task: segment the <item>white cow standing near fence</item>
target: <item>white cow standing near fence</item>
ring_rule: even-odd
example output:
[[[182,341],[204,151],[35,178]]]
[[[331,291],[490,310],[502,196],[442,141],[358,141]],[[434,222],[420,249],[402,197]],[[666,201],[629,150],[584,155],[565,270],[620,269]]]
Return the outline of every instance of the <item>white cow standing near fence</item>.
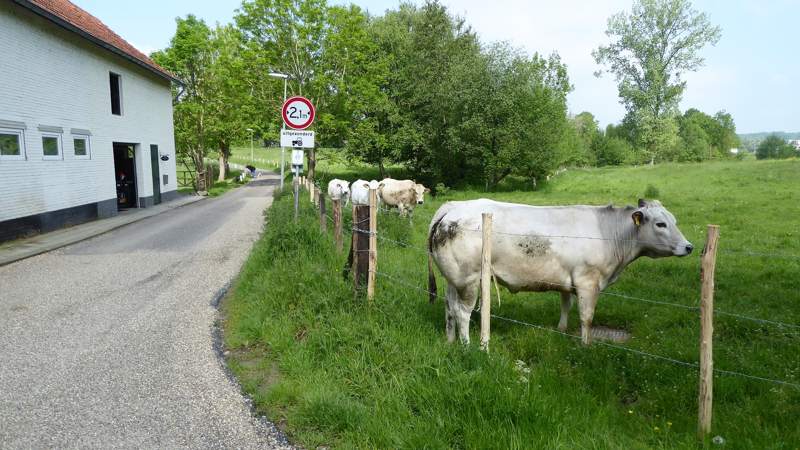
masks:
[[[350,197],[350,190],[349,183],[345,180],[336,179],[332,179],[328,184],[328,197],[332,200],[338,200],[346,205],[349,203]]]
[[[379,196],[385,205],[397,207],[401,215],[405,215],[407,211],[413,212],[414,207],[418,204],[424,204],[424,194],[431,191],[423,185],[417,183],[412,180],[395,180],[390,178],[386,178],[379,183],[378,192]]]
[[[572,294],[577,295],[583,344],[591,342],[591,325],[599,293],[617,279],[626,266],[641,256],[651,257],[686,256],[694,249],[678,228],[674,216],[657,201],[639,200],[639,207],[554,206],[542,207],[498,202],[486,199],[448,202],[437,211],[430,224],[428,240],[429,260],[429,288],[432,303],[436,295],[436,285],[431,259],[435,262],[448,282],[446,298],[446,329],[448,341],[454,342],[457,327],[462,342],[469,343],[469,320],[480,289],[482,236],[480,230],[482,213],[493,213],[492,256],[492,275],[513,293],[521,291],[560,291],[562,301],[559,330],[566,331],[568,314],[572,303]]]
[[[351,184],[350,189],[352,202],[354,206],[369,206],[369,189],[378,189],[379,183],[375,180],[368,181],[360,179]],[[380,204],[380,196],[378,196],[378,201]]]

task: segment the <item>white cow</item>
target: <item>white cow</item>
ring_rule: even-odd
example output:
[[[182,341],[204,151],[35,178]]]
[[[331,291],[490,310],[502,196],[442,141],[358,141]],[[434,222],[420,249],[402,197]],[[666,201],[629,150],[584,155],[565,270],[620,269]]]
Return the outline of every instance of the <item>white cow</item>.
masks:
[[[328,184],[328,197],[332,200],[338,200],[346,205],[349,203],[350,197],[350,190],[349,183],[345,180],[336,179],[332,179]]]
[[[455,341],[456,325],[462,342],[469,343],[469,320],[478,295],[481,275],[481,213],[493,213],[492,258],[492,271],[498,282],[512,291],[560,291],[562,300],[559,330],[566,331],[568,313],[571,307],[572,295],[577,295],[583,344],[590,344],[591,338],[590,329],[599,293],[616,280],[626,266],[641,256],[654,258],[670,256],[687,256],[694,248],[677,227],[675,217],[657,201],[639,200],[639,208],[629,207],[564,206],[540,207],[478,199],[480,200],[448,202],[437,211],[430,224],[428,241],[429,253],[429,286],[431,303],[435,300],[436,287],[431,257],[447,280],[446,330],[448,341]]]
[[[396,180],[389,178],[382,180],[378,188],[379,196],[386,205],[391,206],[397,206],[401,215],[405,215],[407,210],[412,212],[415,205],[424,203],[424,194],[431,191],[421,184],[416,183],[412,180]]]
[[[360,179],[351,184],[350,188],[353,205],[358,206],[369,206],[369,189],[378,189],[379,183],[375,180],[368,181]],[[377,199],[380,204],[380,195]]]

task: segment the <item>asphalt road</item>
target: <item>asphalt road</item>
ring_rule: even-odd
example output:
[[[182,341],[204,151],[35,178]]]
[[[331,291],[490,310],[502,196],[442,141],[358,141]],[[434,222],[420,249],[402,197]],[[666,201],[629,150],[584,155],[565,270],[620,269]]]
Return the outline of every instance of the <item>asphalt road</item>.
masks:
[[[283,436],[269,423],[253,416],[237,385],[229,378],[215,350],[213,328],[217,313],[213,301],[238,272],[264,224],[262,212],[270,204],[276,179],[255,182],[217,198],[182,207],[65,248],[0,267],[0,448],[275,448],[288,446]]]

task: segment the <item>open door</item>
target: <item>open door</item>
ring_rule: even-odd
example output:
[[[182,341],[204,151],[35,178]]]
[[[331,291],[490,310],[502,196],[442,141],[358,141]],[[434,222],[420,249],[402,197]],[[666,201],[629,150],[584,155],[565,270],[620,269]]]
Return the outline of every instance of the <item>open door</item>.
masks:
[[[135,155],[135,145],[131,144],[113,143],[114,161],[118,210],[137,207],[138,203],[136,184]]]
[[[154,204],[161,204],[160,179],[160,165],[159,163],[160,159],[159,150],[157,145],[150,145],[151,159],[152,180],[153,186],[153,200]]]

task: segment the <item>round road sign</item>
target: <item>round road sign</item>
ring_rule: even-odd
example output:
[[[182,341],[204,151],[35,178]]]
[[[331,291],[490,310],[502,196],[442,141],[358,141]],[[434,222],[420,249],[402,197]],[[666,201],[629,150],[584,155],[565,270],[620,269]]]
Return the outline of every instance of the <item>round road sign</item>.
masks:
[[[315,110],[311,102],[304,97],[299,96],[295,96],[286,100],[282,109],[282,116],[285,124],[294,129],[305,129],[311,125],[315,116]]]

